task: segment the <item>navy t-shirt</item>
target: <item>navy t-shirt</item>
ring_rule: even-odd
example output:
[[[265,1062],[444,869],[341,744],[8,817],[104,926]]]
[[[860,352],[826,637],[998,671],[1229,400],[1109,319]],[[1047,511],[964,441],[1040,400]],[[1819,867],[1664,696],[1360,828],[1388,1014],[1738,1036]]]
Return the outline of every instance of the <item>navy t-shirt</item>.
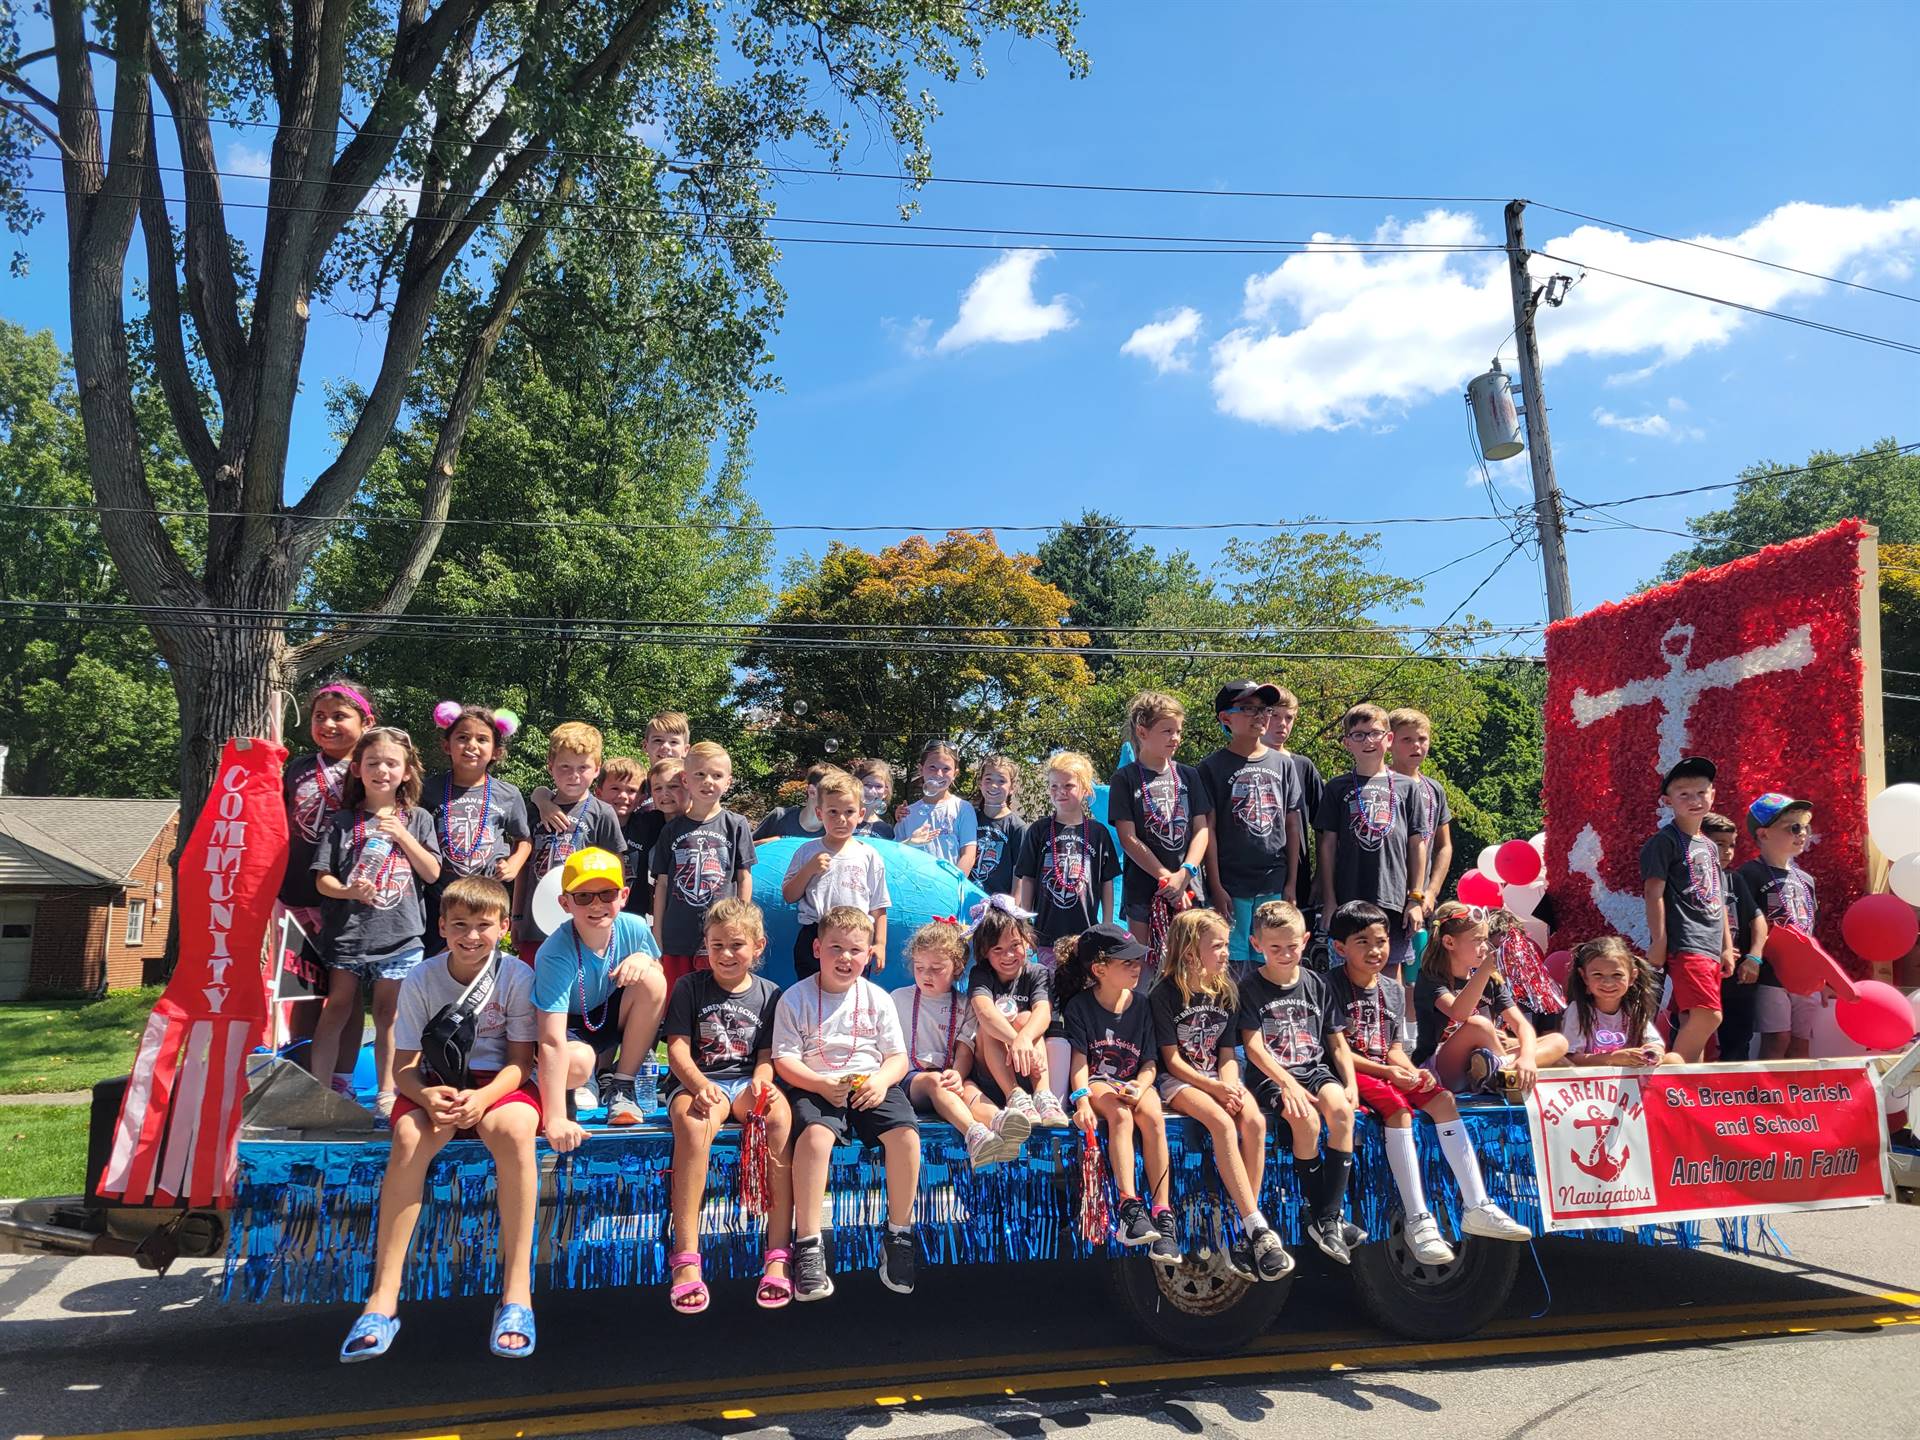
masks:
[[[1184,864],[1196,818],[1212,813],[1213,801],[1196,768],[1175,762],[1164,771],[1154,772],[1136,760],[1117,770],[1109,784],[1109,821],[1116,826],[1124,821],[1133,824],[1136,839],[1167,869],[1178,871]],[[1159,889],[1156,879],[1129,856],[1124,856],[1123,903],[1130,908],[1149,904]]]
[[[543,823],[534,829],[532,852],[522,874],[521,892],[522,904],[514,919],[513,930],[517,941],[543,941],[546,933],[537,926],[532,915],[532,896],[540,880],[552,870],[563,867],[568,857],[577,850],[601,847],[617,857],[623,854],[625,843],[617,813],[603,801],[589,793],[564,811],[573,819],[567,831],[554,833]]]
[[[1157,1054],[1151,1005],[1135,993],[1125,1009],[1117,1013],[1102,1006],[1091,989],[1074,996],[1064,1008],[1064,1026],[1070,1047],[1087,1058],[1090,1079],[1121,1083],[1133,1080],[1145,1065],[1152,1063]]]
[[[1016,811],[1008,809],[989,819],[982,810],[978,822],[976,859],[970,878],[989,894],[1010,894],[1014,888],[1016,867],[1029,826]]]
[[[1668,958],[1685,952],[1719,959],[1726,946],[1726,888],[1717,846],[1703,835],[1687,836],[1670,822],[1654,834],[1644,845],[1639,859],[1642,881],[1658,878],[1665,881],[1664,904]]]
[[[1063,826],[1051,817],[1035,822],[1028,828],[1016,868],[1017,876],[1034,880],[1035,937],[1043,946],[1066,936],[1081,934],[1096,922],[1097,905],[1119,871],[1119,858],[1110,833],[1098,822],[1087,818],[1076,826]]]
[[[751,1076],[759,1051],[771,1049],[774,1018],[781,989],[762,975],[750,975],[746,987],[736,994],[724,990],[710,971],[695,971],[678,979],[667,1003],[663,1026],[666,1038],[688,1037],[694,1061],[702,1073],[713,1079],[743,1079]]]
[[[1229,1006],[1226,997],[1197,992],[1184,1000],[1177,985],[1169,979],[1161,979],[1149,994],[1149,1007],[1154,1019],[1156,1055],[1171,1047],[1193,1068],[1209,1078],[1218,1077],[1221,1050],[1231,1051],[1239,1039],[1233,1028],[1238,1005]]]
[[[1221,881],[1230,896],[1243,899],[1283,893],[1287,882],[1287,814],[1299,810],[1298,774],[1291,757],[1271,749],[1251,760],[1223,747],[1207,757],[1197,769],[1209,794],[1212,817],[1212,840]]]
[[[654,847],[650,871],[668,886],[659,941],[666,956],[691,956],[704,952],[704,919],[713,904],[734,894],[737,872],[752,869],[756,856],[754,840],[745,817],[721,807],[703,821],[684,815],[676,816],[665,825]]]
[[[1425,794],[1417,781],[1389,770],[1363,777],[1350,771],[1327,782],[1315,819],[1316,830],[1336,835],[1333,880],[1335,905],[1367,900],[1396,918],[1407,906],[1409,838],[1430,833]]]
[[[1755,858],[1740,866],[1736,872],[1770,927],[1791,926],[1811,936],[1814,932],[1817,915],[1817,901],[1814,878],[1791,860],[1785,868],[1771,866],[1761,858]],[[1763,963],[1760,978],[1761,983],[1778,986],[1782,983],[1770,964]]]
[[[1257,970],[1249,973],[1241,984],[1238,1026],[1242,1034],[1258,1031],[1276,1062],[1296,1072],[1326,1063],[1325,1033],[1343,1027],[1335,1022],[1326,977],[1302,967],[1295,982],[1285,987],[1273,983]]]

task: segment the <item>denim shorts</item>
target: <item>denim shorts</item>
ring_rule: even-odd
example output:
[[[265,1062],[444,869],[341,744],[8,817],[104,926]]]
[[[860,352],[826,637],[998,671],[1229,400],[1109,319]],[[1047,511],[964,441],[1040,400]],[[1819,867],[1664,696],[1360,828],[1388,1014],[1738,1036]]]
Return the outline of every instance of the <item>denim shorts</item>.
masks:
[[[377,980],[402,980],[424,960],[424,949],[411,949],[379,960],[360,960],[334,964],[333,968],[354,974],[365,984]]]

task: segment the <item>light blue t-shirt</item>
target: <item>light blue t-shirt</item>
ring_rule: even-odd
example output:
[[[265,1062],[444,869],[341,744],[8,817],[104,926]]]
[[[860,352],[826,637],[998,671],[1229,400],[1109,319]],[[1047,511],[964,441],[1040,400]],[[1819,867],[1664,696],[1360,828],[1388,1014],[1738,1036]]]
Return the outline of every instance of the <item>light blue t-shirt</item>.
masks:
[[[934,858],[957,864],[962,852],[977,841],[978,821],[972,804],[949,793],[935,804],[923,798],[912,802],[905,818],[894,826],[894,837],[897,842],[917,845]],[[924,839],[915,838],[923,827],[931,833]]]
[[[610,971],[628,957],[637,953],[657,958],[661,953],[653,937],[650,923],[636,914],[624,911],[616,916],[610,946],[602,954],[580,939],[572,922],[546,938],[537,952],[534,969],[533,999],[535,1009],[542,1012],[588,1014],[602,1006],[611,993]]]

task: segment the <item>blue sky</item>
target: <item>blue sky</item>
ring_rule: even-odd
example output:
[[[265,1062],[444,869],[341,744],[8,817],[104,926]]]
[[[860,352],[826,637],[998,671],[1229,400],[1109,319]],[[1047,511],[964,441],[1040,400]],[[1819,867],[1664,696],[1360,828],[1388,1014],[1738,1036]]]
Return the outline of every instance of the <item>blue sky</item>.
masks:
[[[1049,51],[1002,40],[988,50],[989,78],[949,90],[933,138],[937,174],[1222,189],[1521,196],[1657,231],[1756,249],[1779,261],[1920,295],[1920,192],[1906,63],[1920,41],[1920,11],[1888,4],[1492,7],[1093,2],[1082,32],[1094,73],[1074,82]],[[791,246],[781,268],[789,309],[774,348],[784,392],[763,397],[753,449],[755,496],[774,523],[1048,524],[1091,504],[1138,524],[1486,513],[1459,393],[1512,325],[1501,257],[1118,255]],[[1920,358],[1590,275],[1541,324],[1557,466],[1567,493],[1595,500],[1730,479],[1745,464],[1914,436]],[[1275,238],[1500,240],[1501,206],[1092,194],[934,185],[917,224]],[[1920,341],[1920,307],[1621,234],[1535,208],[1527,232],[1534,248],[1875,334]],[[1617,531],[1570,537],[1575,608],[1620,596],[1681,542]],[[334,320],[316,328],[293,474],[310,476],[328,456],[317,400],[324,378],[371,372],[379,339]],[[67,335],[57,201],[51,199],[29,281],[0,280],[0,313]],[[799,179],[779,192],[784,215],[889,221],[902,194],[892,182]],[[1384,559],[1403,574],[1423,571],[1501,534],[1491,523],[1389,528]],[[1522,556],[1496,575],[1470,609],[1495,622],[1537,622],[1544,614],[1536,564]],[[1422,615],[1443,616],[1491,570],[1499,549],[1434,577]],[[1631,519],[1674,528],[1711,498],[1631,506]],[[1222,536],[1141,535],[1212,561]],[[849,154],[851,168],[893,168],[879,144]],[[1511,499],[1527,494],[1524,459],[1498,477]],[[821,541],[783,536],[782,559]],[[244,168],[241,144],[230,141],[222,166]]]

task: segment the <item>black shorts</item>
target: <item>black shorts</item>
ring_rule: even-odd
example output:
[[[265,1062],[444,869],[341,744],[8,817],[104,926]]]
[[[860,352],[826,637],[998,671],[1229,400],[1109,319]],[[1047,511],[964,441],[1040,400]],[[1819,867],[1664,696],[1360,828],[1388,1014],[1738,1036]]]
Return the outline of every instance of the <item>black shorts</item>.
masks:
[[[818,934],[817,922],[800,926],[794,943],[793,957],[796,980],[807,978],[818,974],[820,966],[814,951],[814,943]]]
[[[1293,1078],[1317,1101],[1321,1091],[1327,1085],[1342,1085],[1337,1076],[1323,1062],[1311,1066],[1287,1067]],[[1248,1082],[1248,1089],[1263,1110],[1276,1114],[1283,1108],[1280,1087],[1263,1072],[1256,1072]]]
[[[625,994],[623,989],[611,993],[603,1003],[584,1016],[573,1012],[567,1016],[567,1040],[587,1044],[595,1053],[596,1057],[603,1058],[619,1048],[622,1033],[620,997]]]
[[[903,1127],[917,1129],[915,1111],[903,1082],[893,1085],[878,1105],[870,1109],[855,1109],[848,1105],[834,1106],[816,1092],[794,1088],[787,1091],[794,1114],[793,1133],[798,1136],[811,1126],[821,1126],[829,1130],[837,1143],[844,1143],[852,1136],[869,1145],[877,1145],[884,1134]]]

